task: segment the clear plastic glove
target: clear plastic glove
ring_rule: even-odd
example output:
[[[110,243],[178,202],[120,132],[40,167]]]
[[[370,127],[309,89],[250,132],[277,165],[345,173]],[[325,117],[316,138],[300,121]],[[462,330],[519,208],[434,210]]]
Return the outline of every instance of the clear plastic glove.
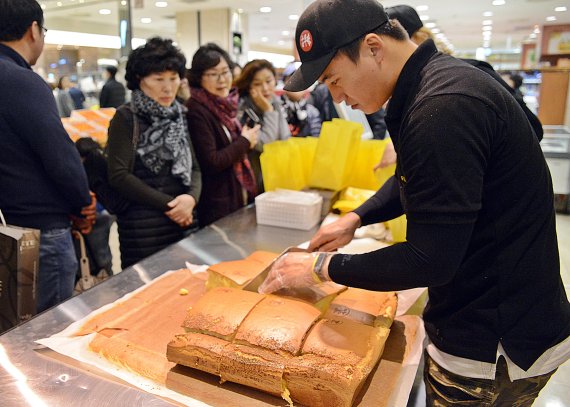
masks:
[[[324,252],[328,252],[336,250],[348,244],[353,239],[356,229],[360,226],[361,222],[360,218],[355,212],[349,212],[336,221],[320,228],[316,235],[311,240],[309,244],[308,251],[311,252],[317,250]]]
[[[315,260],[319,253],[293,252],[285,254],[275,261],[266,279],[258,290],[259,293],[266,294],[274,292],[284,288],[300,288],[316,284],[312,270]]]
[[[192,224],[193,220],[193,210],[196,204],[195,199],[191,195],[187,194],[181,194],[169,202],[168,201],[168,205],[171,209],[165,212],[165,213],[171,220],[175,222],[181,227],[186,227]]]

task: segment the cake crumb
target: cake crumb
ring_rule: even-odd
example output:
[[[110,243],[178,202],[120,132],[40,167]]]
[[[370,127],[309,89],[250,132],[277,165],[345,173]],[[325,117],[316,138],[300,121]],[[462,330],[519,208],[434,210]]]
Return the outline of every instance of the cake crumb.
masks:
[[[179,291],[179,294],[183,296],[187,295],[189,293],[187,289],[183,288],[182,287]]]

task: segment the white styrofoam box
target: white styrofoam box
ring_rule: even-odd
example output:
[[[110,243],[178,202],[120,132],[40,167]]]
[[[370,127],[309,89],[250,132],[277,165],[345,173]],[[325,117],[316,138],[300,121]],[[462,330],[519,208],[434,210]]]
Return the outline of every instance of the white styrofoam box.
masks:
[[[308,230],[316,225],[320,219],[323,200],[321,196],[315,193],[304,192],[280,189],[263,193],[255,198],[257,224],[276,226],[295,229]]]

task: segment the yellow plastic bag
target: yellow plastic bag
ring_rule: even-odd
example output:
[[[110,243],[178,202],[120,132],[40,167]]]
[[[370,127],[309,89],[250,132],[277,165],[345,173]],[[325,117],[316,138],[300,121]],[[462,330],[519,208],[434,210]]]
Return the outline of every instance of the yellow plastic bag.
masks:
[[[373,190],[377,190],[385,183],[387,179],[395,173],[395,165],[391,165],[387,167],[376,170],[373,169],[381,160],[389,139],[383,140],[362,140],[359,146],[357,157],[354,163],[351,173],[350,185],[354,187]]]
[[[374,195],[375,191],[373,190],[362,189],[358,188],[348,187],[342,191],[340,195],[338,200],[333,204],[333,209],[339,210],[341,214],[345,214],[356,209],[372,196]]]
[[[312,170],[313,162],[318,141],[318,138],[310,137],[293,137],[286,140],[288,144],[289,143],[297,146],[300,154],[302,170],[304,179],[304,185],[308,185],[308,181]]]
[[[352,166],[356,159],[361,138],[364,129],[360,124],[339,119],[336,119],[331,122],[327,122],[323,123],[321,133],[319,137],[313,162],[313,167],[309,179],[309,187],[333,190],[340,190],[348,186],[350,179]]]
[[[277,141],[264,145],[264,150],[260,157],[261,166],[265,191],[271,191],[280,188],[294,190],[302,190],[306,185],[306,178],[304,174],[300,151],[298,145],[284,141]]]

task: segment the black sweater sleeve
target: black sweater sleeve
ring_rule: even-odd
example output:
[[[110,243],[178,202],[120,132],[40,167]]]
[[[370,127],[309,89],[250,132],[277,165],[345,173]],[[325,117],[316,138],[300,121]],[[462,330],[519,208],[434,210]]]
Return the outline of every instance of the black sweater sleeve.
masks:
[[[362,226],[374,223],[382,222],[393,219],[403,214],[402,206],[400,201],[399,186],[395,176],[391,176],[385,183],[375,194],[354,211],[361,219]]]
[[[379,291],[388,291],[422,287],[438,286],[448,283],[454,276],[466,252],[474,224],[433,224],[415,223],[408,219],[407,228],[407,242],[401,243],[382,249],[368,253],[357,255],[336,254],[332,257],[329,266],[329,275],[334,282],[345,285]]]

